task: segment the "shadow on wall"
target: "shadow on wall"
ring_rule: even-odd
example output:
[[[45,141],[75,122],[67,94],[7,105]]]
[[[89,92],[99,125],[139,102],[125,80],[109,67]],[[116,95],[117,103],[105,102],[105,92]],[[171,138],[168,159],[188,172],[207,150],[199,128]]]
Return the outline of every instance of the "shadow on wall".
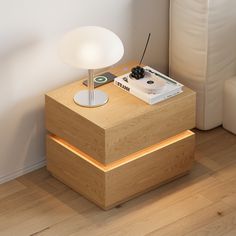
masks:
[[[4,144],[3,148],[1,148],[1,168],[4,168],[4,170],[0,170],[0,174],[7,169],[11,168],[13,164],[17,166],[29,166],[33,165],[39,156],[43,158],[44,156],[44,140],[41,138],[44,137],[45,133],[44,129],[43,96],[38,96],[36,97],[28,98],[24,101],[19,102],[9,109],[4,111],[4,114],[0,118],[0,124],[4,127],[1,127],[1,136],[3,141],[1,145]]]
[[[32,37],[27,35],[25,39],[21,38],[14,38],[6,45],[8,46],[0,49],[0,71],[1,77],[0,98],[2,102],[0,109],[0,131],[1,129],[0,137],[1,141],[0,154],[0,179],[11,171],[12,166],[24,166],[25,161],[29,165],[35,162],[35,156],[40,155],[43,157],[42,141],[39,137],[44,132],[43,123],[43,111],[42,113],[43,98],[36,97],[24,99],[29,95],[24,85],[27,83],[21,75],[17,76],[18,68],[17,64],[22,64],[20,55],[38,46],[40,42],[36,37]],[[25,66],[21,69],[28,70]]]
[[[145,64],[153,67],[166,74],[168,73],[168,68],[169,34],[169,0],[135,0],[133,3],[133,8],[132,17],[133,25],[132,34],[133,38],[132,41],[135,42],[133,50],[134,50],[135,59],[139,61],[143,52],[143,51],[149,31],[152,35],[143,62]]]
[[[24,51],[24,50],[33,46],[39,43],[40,42],[39,38],[35,35],[27,35],[27,34],[23,36],[21,35],[9,35],[6,37],[5,35],[5,40],[2,40],[1,44],[0,45],[0,61],[1,63],[5,61],[9,58],[10,58],[15,54],[20,51]],[[7,46],[6,44],[7,41]]]
[[[73,73],[68,73],[70,68],[65,65],[65,71],[57,56],[57,42],[45,42],[39,39],[25,35],[25,40],[13,40],[9,43],[7,48],[0,48],[0,132],[0,182],[8,180],[8,176],[20,174],[22,170],[36,166],[44,161],[45,157],[45,144],[44,139],[45,135],[44,120],[44,96],[45,92],[61,85],[76,79],[74,74],[74,70],[70,69]],[[61,73],[58,68],[62,69]]]
[[[31,48],[38,44],[40,42],[34,37],[26,35],[25,39],[22,38],[18,40],[17,37],[13,37],[17,39],[13,40],[11,39],[7,46],[1,47],[1,44],[3,44],[6,42],[1,42],[0,47],[0,76],[1,74],[0,83],[1,83],[0,90],[1,91],[0,96],[2,102],[0,110],[2,114],[2,111],[3,107],[8,107],[11,103],[11,101],[14,101],[14,95],[16,91],[20,89],[20,86],[18,87],[15,81],[15,79],[13,75],[14,73],[14,68],[16,63],[20,63],[20,61],[16,60],[14,60],[15,56],[20,54],[24,52],[24,51],[31,50]],[[19,82],[20,81],[20,77],[18,77]]]

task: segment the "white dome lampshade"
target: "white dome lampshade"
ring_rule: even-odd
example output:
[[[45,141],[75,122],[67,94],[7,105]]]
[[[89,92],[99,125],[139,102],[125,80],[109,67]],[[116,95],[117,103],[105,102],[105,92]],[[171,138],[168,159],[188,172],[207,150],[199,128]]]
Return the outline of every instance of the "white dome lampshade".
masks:
[[[67,64],[71,66],[83,69],[88,69],[89,73],[88,84],[89,90],[79,91],[74,97],[74,101],[78,104],[82,106],[89,107],[95,107],[103,105],[108,101],[108,96],[103,92],[98,90],[94,90],[93,70],[113,65],[121,59],[124,53],[124,48],[122,43],[119,37],[111,31],[107,29],[101,27],[93,26],[84,26],[76,29],[66,34],[62,40],[59,53],[63,61]]]

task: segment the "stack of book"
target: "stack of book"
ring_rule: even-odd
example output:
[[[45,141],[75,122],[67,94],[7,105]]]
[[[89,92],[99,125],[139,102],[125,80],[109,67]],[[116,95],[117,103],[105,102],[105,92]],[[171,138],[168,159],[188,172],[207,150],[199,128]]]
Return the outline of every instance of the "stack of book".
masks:
[[[151,105],[167,99],[176,95],[180,94],[183,90],[183,85],[180,83],[163,74],[156,70],[148,66],[142,67],[144,68],[147,75],[148,73],[150,79],[150,75],[151,75],[151,79],[148,80],[162,80],[164,83],[164,87],[162,82],[161,89],[157,89],[158,92],[154,93],[147,93],[147,89],[146,88],[142,89],[142,86],[139,85],[141,84],[136,84],[139,86],[135,86],[135,83],[130,83],[129,81],[134,78],[130,78],[130,73],[125,74],[114,79],[114,84],[127,92],[128,92],[133,95]],[[138,83],[142,82],[141,81],[142,79],[141,78],[140,81],[134,81]]]

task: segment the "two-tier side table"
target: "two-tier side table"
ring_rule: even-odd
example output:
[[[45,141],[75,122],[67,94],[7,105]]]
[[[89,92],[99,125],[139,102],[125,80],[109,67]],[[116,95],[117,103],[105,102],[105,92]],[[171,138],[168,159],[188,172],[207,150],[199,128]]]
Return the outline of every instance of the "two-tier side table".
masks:
[[[175,179],[188,173],[192,166],[194,158],[194,148],[195,144],[194,133],[189,130],[195,127],[195,107],[196,93],[186,87],[183,88],[183,93],[154,105],[149,105],[110,83],[99,88],[109,95],[109,101],[106,105],[95,108],[87,108],[76,105],[73,100],[74,94],[79,90],[86,89],[80,80],[47,93],[45,104],[47,139],[46,151],[47,155],[47,168],[52,175],[85,197],[104,209],[108,209],[120,204],[134,197]],[[127,73],[136,63],[131,62],[108,70],[117,76]]]

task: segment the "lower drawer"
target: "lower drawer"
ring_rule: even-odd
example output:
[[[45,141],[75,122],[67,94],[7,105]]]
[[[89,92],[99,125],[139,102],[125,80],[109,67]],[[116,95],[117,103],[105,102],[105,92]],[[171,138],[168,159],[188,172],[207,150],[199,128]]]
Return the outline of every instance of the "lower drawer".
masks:
[[[150,190],[162,184],[172,180],[187,173],[191,168],[194,158],[194,148],[195,144],[194,135],[191,131],[186,131],[182,133],[150,147],[111,163],[107,165],[101,164],[89,156],[59,138],[52,135],[47,135],[47,168],[55,177],[104,209],[109,209],[133,197]]]

